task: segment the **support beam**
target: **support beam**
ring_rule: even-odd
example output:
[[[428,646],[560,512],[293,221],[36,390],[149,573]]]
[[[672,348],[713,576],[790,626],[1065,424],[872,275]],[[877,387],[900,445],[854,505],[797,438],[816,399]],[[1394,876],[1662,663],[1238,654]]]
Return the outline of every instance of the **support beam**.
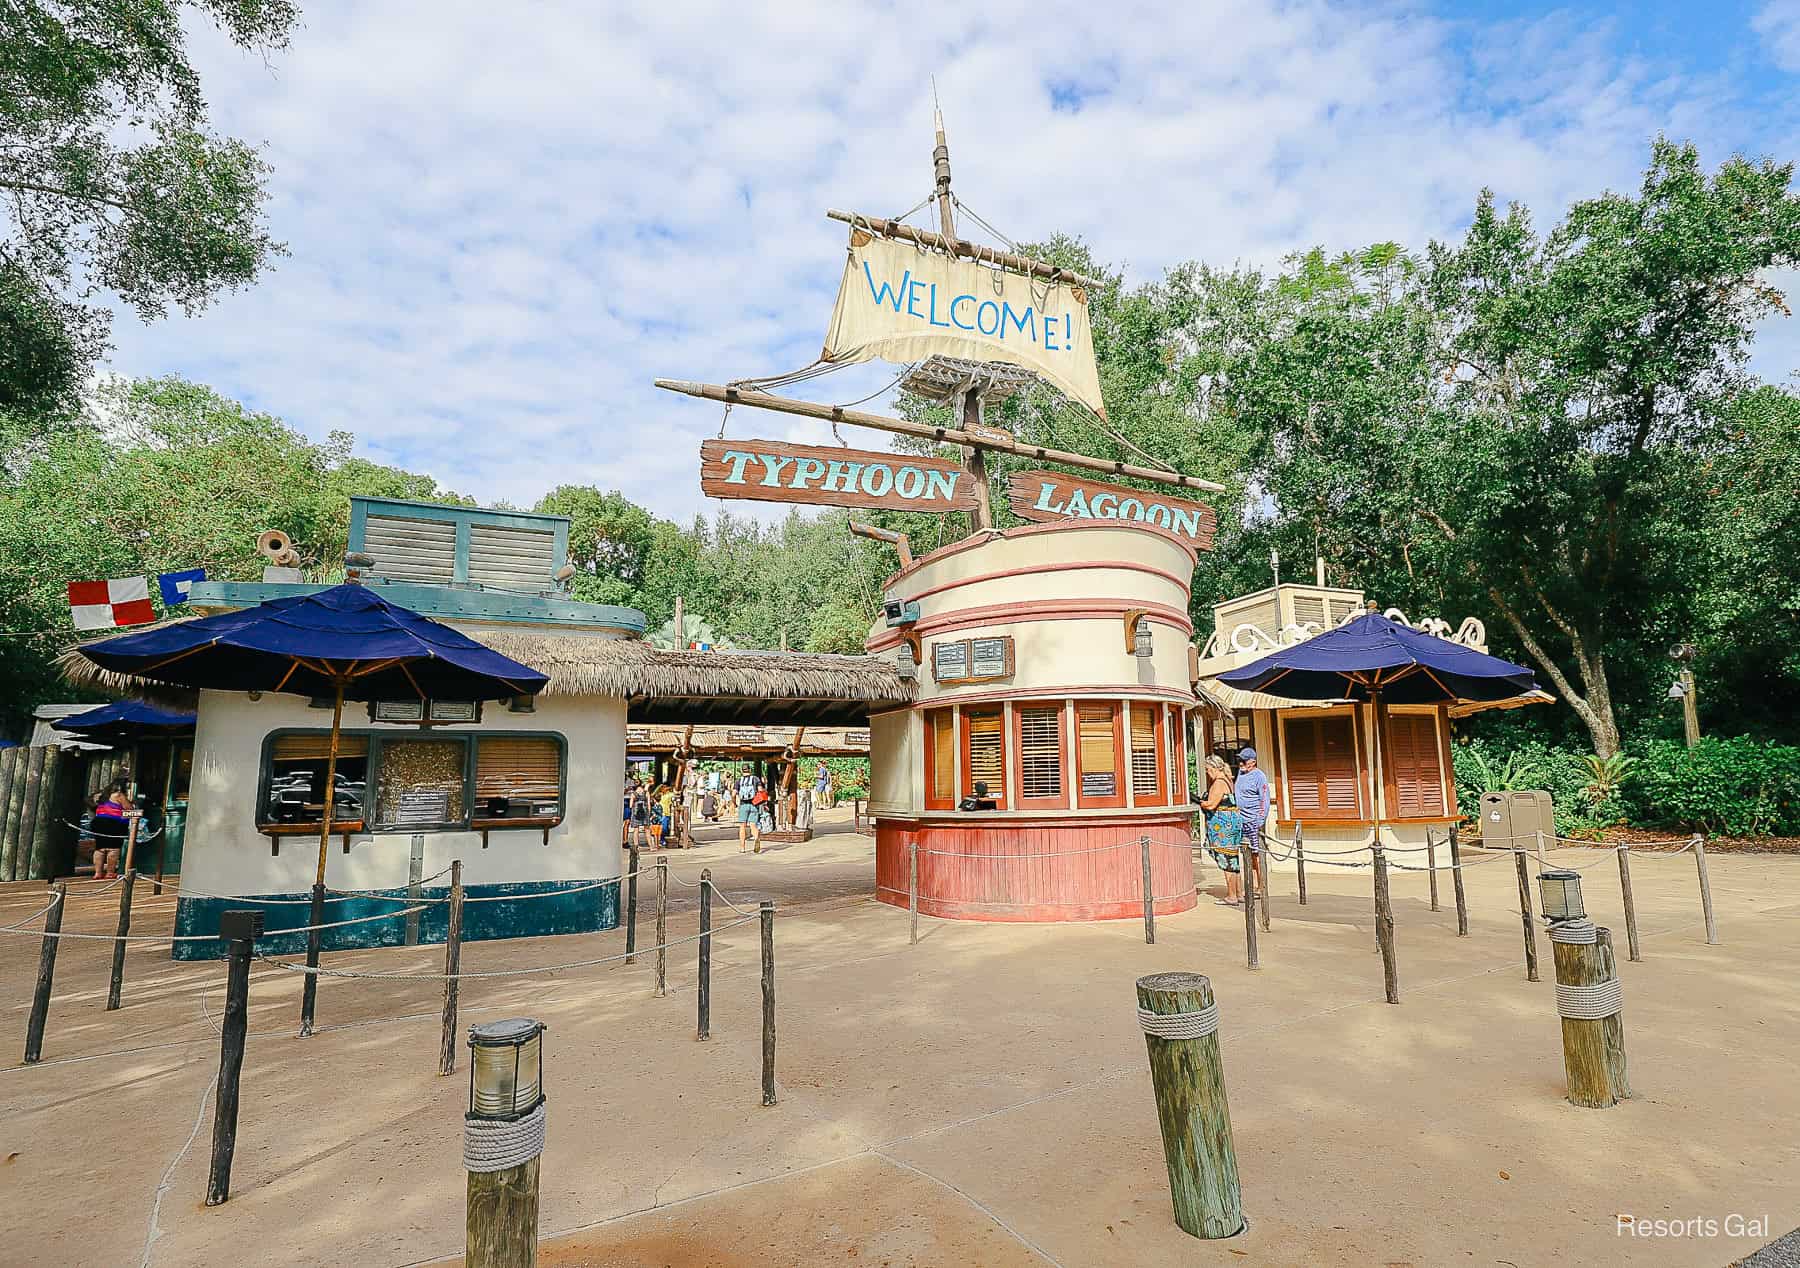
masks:
[[[919,229],[899,221],[829,208],[827,217],[883,236],[990,264],[1047,281],[1072,283],[1093,290],[1104,289],[1104,281],[1034,259],[970,242],[945,233]]]
[[[1029,444],[994,430],[978,436],[959,428],[938,427],[848,408],[781,397],[753,389],[657,378],[654,385],[662,389],[732,405],[743,405],[834,422],[862,426],[971,448],[1018,455],[1174,487],[1213,492],[1225,492],[1223,485],[1190,476]]]

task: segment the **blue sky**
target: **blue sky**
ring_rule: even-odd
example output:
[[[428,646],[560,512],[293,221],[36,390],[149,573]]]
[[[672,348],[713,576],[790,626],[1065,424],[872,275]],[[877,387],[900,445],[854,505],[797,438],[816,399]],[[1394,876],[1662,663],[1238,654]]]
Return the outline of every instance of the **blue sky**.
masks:
[[[347,428],[365,456],[429,472],[460,492],[526,504],[560,481],[596,482],[676,518],[711,509],[698,491],[698,444],[721,424],[716,408],[653,390],[655,376],[719,380],[797,368],[817,353],[842,259],[843,227],[823,219],[827,206],[894,215],[930,190],[930,77],[935,74],[949,126],[957,188],[965,202],[1016,239],[1077,232],[1137,281],[1186,259],[1272,264],[1291,251],[1394,239],[1414,248],[1459,230],[1484,184],[1550,223],[1571,200],[1635,182],[1656,131],[1697,142],[1709,164],[1735,152],[1800,159],[1800,0],[1702,5],[1116,3],[1010,0],[952,6],[834,3],[626,5],[395,0],[359,5],[311,3],[291,49],[266,65],[197,29],[194,46],[219,128],[262,144],[275,170],[271,226],[291,251],[264,282],[197,317],[143,327],[122,315],[111,370],[128,375],[184,373],[318,435]],[[1755,365],[1772,378],[1800,362],[1800,331],[1787,321],[1764,330]],[[732,434],[820,441],[819,424],[738,410]],[[878,366],[835,375],[819,399],[853,399],[886,381]]]

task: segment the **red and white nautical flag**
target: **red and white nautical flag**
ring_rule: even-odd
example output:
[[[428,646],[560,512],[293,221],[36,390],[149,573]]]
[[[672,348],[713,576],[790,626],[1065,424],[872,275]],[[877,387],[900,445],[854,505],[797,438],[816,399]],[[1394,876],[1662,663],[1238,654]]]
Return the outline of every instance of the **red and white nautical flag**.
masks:
[[[98,630],[143,624],[156,620],[145,576],[117,579],[69,583],[67,587],[74,625],[77,630]]]

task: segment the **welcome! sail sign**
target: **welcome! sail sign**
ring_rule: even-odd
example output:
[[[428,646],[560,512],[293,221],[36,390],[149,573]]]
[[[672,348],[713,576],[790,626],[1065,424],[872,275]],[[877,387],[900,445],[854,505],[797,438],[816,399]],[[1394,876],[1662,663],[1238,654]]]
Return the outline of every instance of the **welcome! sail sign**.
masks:
[[[1077,286],[1037,280],[855,230],[821,359],[838,364],[878,358],[903,365],[938,355],[980,361],[1002,361],[1028,368],[1069,396],[1104,416],[1085,292]]]

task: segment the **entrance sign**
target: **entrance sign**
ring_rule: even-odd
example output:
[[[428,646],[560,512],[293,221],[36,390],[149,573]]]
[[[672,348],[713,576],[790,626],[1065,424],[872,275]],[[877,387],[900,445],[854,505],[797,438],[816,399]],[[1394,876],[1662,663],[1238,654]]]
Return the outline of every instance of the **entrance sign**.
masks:
[[[1157,492],[1095,482],[1046,471],[1024,471],[1009,476],[1010,503],[1015,513],[1027,520],[1045,522],[1072,519],[1106,519],[1152,524],[1193,540],[1200,548],[1209,550],[1216,530],[1216,514],[1206,504]]]
[[[955,463],[941,459],[758,440],[735,441],[716,439],[702,442],[701,484],[704,494],[715,497],[856,507],[923,511],[970,510],[977,504],[974,476]]]
[[[936,355],[979,361],[1002,361],[1028,368],[1072,398],[1105,415],[1099,386],[1085,292],[1075,285],[1038,280],[856,230],[851,233],[849,254],[821,358],[839,364],[878,358],[906,365]]]

